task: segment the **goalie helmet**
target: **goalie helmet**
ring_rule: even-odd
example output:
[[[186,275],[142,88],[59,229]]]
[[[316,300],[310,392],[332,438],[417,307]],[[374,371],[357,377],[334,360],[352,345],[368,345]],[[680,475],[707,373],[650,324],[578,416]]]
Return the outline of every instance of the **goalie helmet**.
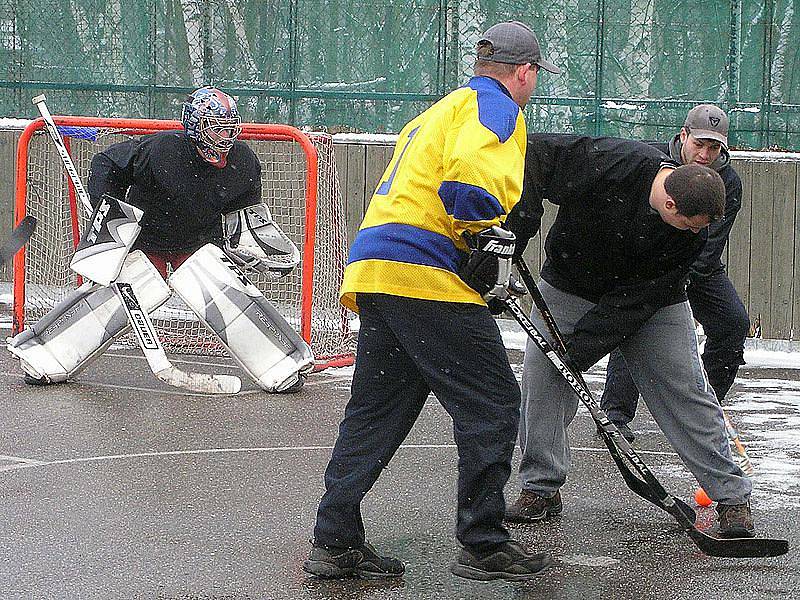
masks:
[[[211,86],[206,86],[196,90],[189,95],[183,107],[181,120],[186,134],[194,143],[203,159],[219,168],[225,167],[228,153],[241,132],[240,119],[235,100],[227,94]]]

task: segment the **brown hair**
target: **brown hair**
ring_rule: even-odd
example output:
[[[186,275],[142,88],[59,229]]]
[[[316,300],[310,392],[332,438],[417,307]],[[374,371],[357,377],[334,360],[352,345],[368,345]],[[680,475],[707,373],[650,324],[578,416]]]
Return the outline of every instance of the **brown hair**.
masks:
[[[487,40],[485,40],[478,43],[476,49],[477,57],[474,67],[474,75],[479,76],[506,77],[512,75],[519,65],[491,61],[483,59],[489,57],[495,52],[492,43]]]
[[[717,172],[705,166],[694,164],[680,166],[668,175],[664,181],[665,190],[675,203],[678,213],[686,217],[691,217],[699,215],[706,215],[713,221],[720,219],[724,213],[725,195],[725,189],[723,181]]]

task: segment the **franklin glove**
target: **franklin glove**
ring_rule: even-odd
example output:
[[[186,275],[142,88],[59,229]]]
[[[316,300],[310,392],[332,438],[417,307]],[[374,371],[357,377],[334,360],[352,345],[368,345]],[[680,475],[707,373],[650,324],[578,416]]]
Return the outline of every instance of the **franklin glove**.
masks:
[[[474,235],[465,232],[464,238],[471,251],[469,255],[459,271],[459,275],[465,283],[475,290],[488,302],[497,298],[505,298],[508,293],[508,288],[512,265],[512,258],[515,246],[515,238],[514,234],[498,226],[493,226]]]

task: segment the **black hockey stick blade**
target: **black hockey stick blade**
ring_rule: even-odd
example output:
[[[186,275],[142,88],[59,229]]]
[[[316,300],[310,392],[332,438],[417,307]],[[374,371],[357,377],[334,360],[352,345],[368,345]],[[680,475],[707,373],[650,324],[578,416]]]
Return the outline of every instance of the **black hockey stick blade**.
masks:
[[[29,215],[23,218],[0,249],[0,264],[4,264],[8,261],[26,244],[33,234],[37,223],[35,217]]]
[[[692,526],[686,532],[702,552],[711,556],[729,558],[764,558],[781,556],[787,553],[789,549],[789,540],[765,538],[717,538],[706,534]]]

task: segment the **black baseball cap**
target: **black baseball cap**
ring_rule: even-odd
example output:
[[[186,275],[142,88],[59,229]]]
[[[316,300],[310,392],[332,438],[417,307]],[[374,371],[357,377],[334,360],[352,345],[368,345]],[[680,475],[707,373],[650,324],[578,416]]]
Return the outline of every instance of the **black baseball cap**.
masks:
[[[560,69],[542,57],[540,46],[537,38],[531,29],[521,22],[512,21],[499,23],[489,28],[478,41],[477,48],[488,43],[491,47],[491,52],[485,56],[480,56],[480,60],[510,64],[535,64],[548,71],[555,74],[560,73]]]

